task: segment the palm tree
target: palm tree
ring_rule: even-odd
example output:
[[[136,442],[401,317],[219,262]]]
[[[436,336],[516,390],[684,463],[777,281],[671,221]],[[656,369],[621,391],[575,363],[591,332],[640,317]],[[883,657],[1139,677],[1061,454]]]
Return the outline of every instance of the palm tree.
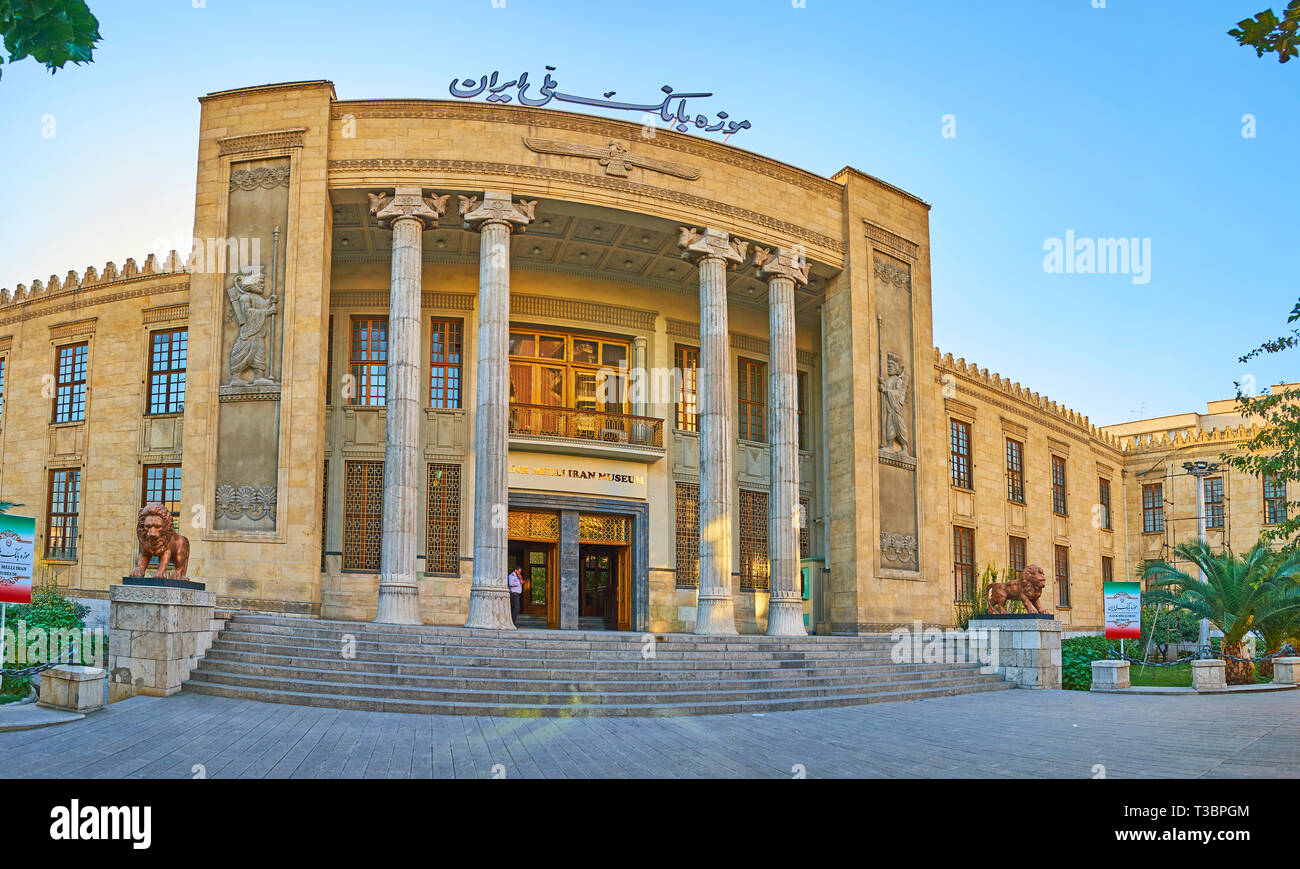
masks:
[[[1300,552],[1275,553],[1261,542],[1239,557],[1227,551],[1217,556],[1203,540],[1183,542],[1173,548],[1178,559],[1192,562],[1205,576],[1205,582],[1160,559],[1142,563],[1141,574],[1148,584],[1147,601],[1170,603],[1200,618],[1205,618],[1223,633],[1222,650],[1225,655],[1242,656],[1243,638],[1262,621],[1268,623],[1291,614],[1300,614],[1300,591],[1295,587],[1300,573]],[[1226,681],[1232,685],[1254,684],[1254,663],[1228,660],[1226,664]]]

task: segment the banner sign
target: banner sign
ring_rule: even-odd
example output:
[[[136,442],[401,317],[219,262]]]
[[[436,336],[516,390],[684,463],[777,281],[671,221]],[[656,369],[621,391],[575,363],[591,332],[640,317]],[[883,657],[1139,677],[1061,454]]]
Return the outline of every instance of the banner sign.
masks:
[[[35,518],[0,514],[0,603],[10,603],[27,604],[31,602],[34,561]]]
[[[1137,582],[1107,582],[1103,584],[1105,629],[1105,637],[1133,639],[1141,638],[1141,585]]]

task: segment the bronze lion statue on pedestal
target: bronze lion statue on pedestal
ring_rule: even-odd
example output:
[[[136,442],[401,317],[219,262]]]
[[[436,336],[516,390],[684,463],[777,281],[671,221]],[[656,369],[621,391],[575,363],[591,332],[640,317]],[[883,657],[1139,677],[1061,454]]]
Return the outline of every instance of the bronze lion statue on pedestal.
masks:
[[[1050,614],[1039,602],[1046,585],[1045,571],[1039,565],[1029,565],[1022,570],[1019,579],[991,583],[988,589],[988,613],[993,614],[1006,614],[1005,605],[1008,600],[1020,600],[1029,614]]]
[[[174,530],[172,512],[164,505],[156,502],[147,505],[138,512],[137,533],[139,544],[137,567],[129,576],[144,577],[150,560],[155,556],[160,560],[156,578],[163,578],[169,566],[173,566],[177,580],[188,581],[188,565],[190,553],[190,545],[188,539]]]

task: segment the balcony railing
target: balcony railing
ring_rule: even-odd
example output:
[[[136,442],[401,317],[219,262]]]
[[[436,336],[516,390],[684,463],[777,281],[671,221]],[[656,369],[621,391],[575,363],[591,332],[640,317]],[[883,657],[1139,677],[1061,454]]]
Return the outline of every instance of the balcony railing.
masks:
[[[510,435],[563,438],[662,449],[664,445],[663,420],[656,418],[592,410],[512,403],[509,416]]]

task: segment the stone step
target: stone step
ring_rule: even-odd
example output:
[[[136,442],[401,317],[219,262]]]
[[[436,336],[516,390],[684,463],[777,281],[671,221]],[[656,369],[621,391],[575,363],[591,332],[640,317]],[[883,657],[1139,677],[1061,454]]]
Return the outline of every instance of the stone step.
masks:
[[[471,649],[440,652],[430,649],[416,653],[397,653],[359,649],[352,660],[445,666],[504,666],[537,668],[579,664],[596,669],[615,669],[639,667],[647,660],[636,654],[586,656],[574,651],[553,652],[538,654],[502,653],[498,650]],[[759,668],[801,668],[825,664],[871,664],[892,663],[887,655],[793,657],[731,653],[724,657],[716,654],[681,657],[661,653],[651,660],[659,667],[686,669],[731,669],[748,666]],[[286,639],[274,644],[220,639],[213,642],[212,649],[222,651],[343,659],[338,646],[302,645]]]
[[[628,679],[619,674],[617,678],[590,678],[580,670],[563,673],[549,671],[537,677],[479,674],[467,676],[394,674],[369,671],[225,661],[204,661],[194,672],[199,678],[246,675],[266,678],[359,685],[381,693],[388,687],[441,691],[457,689],[579,693],[607,692],[742,691],[748,688],[763,689],[807,688],[921,681],[980,676],[979,671],[954,669],[931,673],[903,672],[874,673],[855,671],[834,675],[813,671],[782,671],[764,676],[752,676],[743,671],[716,674],[688,679]]]
[[[455,665],[397,662],[377,655],[368,660],[295,654],[270,654],[217,648],[208,652],[204,661],[214,666],[221,664],[263,665],[312,669],[332,669],[397,676],[434,676],[446,678],[502,678],[525,679],[582,677],[593,680],[639,680],[643,681],[692,680],[715,678],[772,678],[809,676],[880,675],[903,673],[925,674],[978,668],[976,664],[896,664],[887,660],[863,659],[857,662],[843,661],[811,662],[806,666],[760,666],[742,660],[725,662],[728,666],[707,667],[700,665],[684,667],[650,661],[629,662],[628,666],[598,668],[581,659],[538,666],[502,666],[500,661],[490,659],[478,665]]]
[[[762,635],[739,635],[727,637],[704,637],[692,634],[650,634],[634,632],[594,631],[556,631],[527,629],[507,630],[477,630],[454,626],[421,625],[417,626],[386,625],[376,623],[279,618],[268,616],[241,616],[229,621],[228,629],[236,631],[255,627],[264,633],[280,632],[300,636],[328,636],[338,638],[348,634],[358,640],[379,639],[386,642],[425,643],[429,642],[516,643],[642,645],[649,636],[659,645],[725,644],[736,648],[769,647],[775,644],[788,648],[811,647],[892,646],[894,640],[888,635],[871,635],[852,637],[769,638]]]
[[[514,703],[483,703],[359,698],[340,694],[324,694],[229,685],[191,680],[183,685],[183,690],[232,698],[310,706],[406,713],[533,717],[626,716],[672,716],[772,712],[927,699],[963,694],[1005,690],[1015,687],[1011,683],[1001,680],[973,685],[914,688],[775,700],[702,701],[697,703],[591,704],[570,703],[550,705]]]
[[[747,687],[737,690],[596,691],[534,690],[532,685],[516,689],[477,689],[466,687],[450,689],[431,689],[400,686],[378,686],[320,681],[314,679],[265,677],[206,671],[201,668],[192,674],[191,682],[257,688],[262,690],[341,695],[376,701],[417,701],[506,705],[515,704],[538,706],[563,705],[613,705],[692,704],[706,702],[762,702],[828,696],[865,694],[880,690],[918,690],[924,688],[961,688],[1002,680],[976,673],[967,676],[885,683],[853,683],[843,686],[823,686]]]
[[[184,687],[189,691],[273,702],[388,711],[480,715],[672,715],[772,711],[934,697],[1015,687],[996,675],[980,674],[978,665],[898,663],[890,658],[894,643],[889,636],[826,638],[706,637],[684,634],[652,635],[598,631],[480,631],[451,626],[405,626],[238,614],[229,620]]]
[[[596,645],[579,642],[566,643],[546,640],[531,643],[517,639],[507,644],[481,640],[454,642],[429,641],[425,642],[384,641],[380,642],[358,638],[352,639],[228,629],[221,633],[222,640],[259,644],[281,644],[289,640],[298,647],[328,650],[337,655],[346,645],[351,650],[392,654],[457,654],[490,653],[498,656],[557,657],[578,653],[600,660],[611,660],[630,657],[642,658],[648,646],[640,643],[618,646]],[[820,648],[813,646],[788,648],[776,643],[773,648],[758,648],[729,644],[669,645],[655,643],[654,656],[685,660],[741,654],[779,660],[798,660],[841,657],[847,654],[889,655],[889,648]]]

